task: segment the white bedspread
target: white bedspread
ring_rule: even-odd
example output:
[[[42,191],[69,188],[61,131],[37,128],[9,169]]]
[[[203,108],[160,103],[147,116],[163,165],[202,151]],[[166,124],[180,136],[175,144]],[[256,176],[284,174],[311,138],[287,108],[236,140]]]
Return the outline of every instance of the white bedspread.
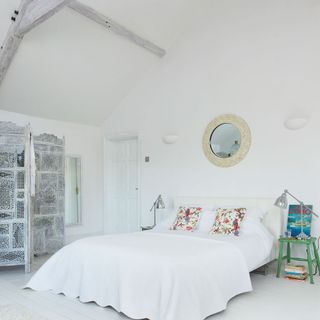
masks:
[[[154,320],[201,320],[212,314],[225,310],[228,301],[236,295],[252,290],[248,264],[244,255],[239,248],[230,241],[220,241],[210,237],[196,236],[188,236],[178,233],[139,232],[131,234],[115,235],[88,238],[77,241],[63,248],[47,261],[26,286],[35,290],[52,290],[56,293],[63,293],[69,297],[78,297],[83,302],[94,301],[101,306],[110,306],[134,319],[148,318]]]

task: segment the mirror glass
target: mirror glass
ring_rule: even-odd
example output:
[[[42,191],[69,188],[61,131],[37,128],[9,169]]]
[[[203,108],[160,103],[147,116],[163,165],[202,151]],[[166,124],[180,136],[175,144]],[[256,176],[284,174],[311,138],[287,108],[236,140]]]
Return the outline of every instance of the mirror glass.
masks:
[[[74,156],[66,155],[65,178],[65,193],[66,191],[65,200],[65,224],[70,226],[71,225],[77,225],[81,223],[81,158],[78,156]]]
[[[214,129],[211,135],[210,140],[210,144],[212,152],[219,158],[229,158],[238,152],[241,144],[241,134],[238,128],[234,125],[230,123],[223,123]]]

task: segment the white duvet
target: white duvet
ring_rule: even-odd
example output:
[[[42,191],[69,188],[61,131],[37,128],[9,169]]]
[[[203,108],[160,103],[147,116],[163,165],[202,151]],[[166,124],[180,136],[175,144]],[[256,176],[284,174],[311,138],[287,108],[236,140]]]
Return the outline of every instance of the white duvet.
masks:
[[[77,241],[63,248],[47,261],[26,286],[35,290],[52,290],[56,293],[62,293],[69,297],[78,297],[83,302],[94,301],[101,306],[110,306],[132,318],[137,319],[148,318],[152,320],[200,320],[225,309],[228,301],[236,295],[252,290],[249,272],[258,261],[265,259],[270,253],[262,238],[257,236],[255,240],[260,242],[259,248],[260,256],[257,261],[249,261],[255,254],[246,249],[253,239],[239,241],[213,238],[209,236],[192,236],[177,232],[141,232],[132,234],[112,235],[88,238]]]

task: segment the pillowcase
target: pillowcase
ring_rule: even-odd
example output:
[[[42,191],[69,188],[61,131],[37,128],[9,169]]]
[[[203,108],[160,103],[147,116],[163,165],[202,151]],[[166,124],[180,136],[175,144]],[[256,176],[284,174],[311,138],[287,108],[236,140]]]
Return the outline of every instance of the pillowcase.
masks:
[[[267,211],[259,208],[257,207],[248,207],[247,210],[246,215],[244,219],[243,223],[245,223],[245,221],[257,221],[261,222],[264,218],[267,213]]]
[[[198,231],[202,223],[202,218],[206,213],[207,211],[211,213],[211,215],[214,215],[213,219],[210,223],[210,225],[206,228],[204,232],[208,233],[211,229],[215,220],[216,210],[217,209],[212,206],[204,205],[190,203],[192,204],[182,204],[174,209],[170,210],[171,211],[167,213],[158,217],[158,221],[157,225],[153,228],[153,231],[162,231],[173,230],[172,226],[176,220],[177,215],[177,211],[179,207],[193,207],[202,208],[202,211],[200,220],[198,224],[196,232],[197,231]]]
[[[197,227],[200,219],[200,215],[203,210],[203,208],[199,207],[182,207],[182,206],[178,208],[178,212],[174,223],[170,229],[175,230],[194,231]]]
[[[158,217],[158,220],[156,226],[151,230],[156,231],[165,231],[170,230],[176,218],[176,214],[174,214],[171,212],[164,217]]]
[[[253,207],[246,207],[246,213],[244,218],[241,224],[241,230],[247,229],[247,227],[251,229],[253,224],[261,224],[268,211],[267,208]],[[233,205],[225,205],[227,206],[222,205],[220,208],[230,209],[239,208],[245,208],[239,204],[235,204]]]
[[[213,226],[214,225],[217,214],[217,211],[215,210],[208,210],[204,209],[201,215],[201,217],[198,226],[197,231],[202,232],[209,233]]]
[[[244,218],[247,210],[246,208],[220,208],[217,210],[217,214],[215,222],[210,232],[212,234],[223,234],[227,235],[232,234],[238,236],[239,234],[240,225]]]
[[[245,231],[256,232],[256,230],[254,230],[264,224],[262,222],[267,212],[259,208],[255,208],[251,207],[253,208],[247,208],[247,211],[244,219],[241,225],[241,231]]]

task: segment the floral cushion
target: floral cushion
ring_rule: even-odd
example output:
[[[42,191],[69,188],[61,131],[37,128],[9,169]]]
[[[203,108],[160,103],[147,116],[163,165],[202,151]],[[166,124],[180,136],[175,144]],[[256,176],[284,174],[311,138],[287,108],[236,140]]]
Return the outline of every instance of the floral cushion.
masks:
[[[243,220],[246,213],[246,208],[235,208],[229,209],[219,208],[217,211],[217,215],[215,221],[215,222],[210,232],[212,234],[230,234],[239,235],[240,225]]]
[[[204,208],[198,207],[179,207],[176,219],[174,223],[171,228],[172,230],[176,230],[193,231],[197,228],[198,223],[200,219],[200,215],[203,209]]]

